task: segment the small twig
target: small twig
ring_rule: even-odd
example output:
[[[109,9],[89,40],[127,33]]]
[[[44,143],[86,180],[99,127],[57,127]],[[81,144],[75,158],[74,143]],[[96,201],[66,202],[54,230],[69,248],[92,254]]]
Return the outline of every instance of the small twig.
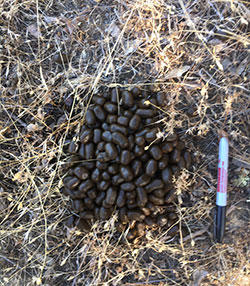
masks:
[[[0,258],[1,258],[6,261],[15,266],[20,270],[22,270],[22,268],[14,262],[9,259],[6,257],[0,254]],[[23,269],[24,272],[30,276],[31,276],[31,274],[25,270]]]
[[[25,128],[27,127],[27,124],[20,119],[18,118],[19,117],[13,114],[11,114],[11,117],[16,121],[19,123]]]
[[[192,233],[190,234],[184,238],[183,237],[183,242],[185,242],[198,236],[199,236],[208,231],[208,227],[205,227],[207,228],[194,232],[196,233]]]
[[[4,256],[2,255],[0,255],[0,259],[1,258],[5,260],[13,265],[16,265],[16,263],[15,263]]]
[[[233,164],[239,167],[244,168],[250,169],[250,163],[249,163],[238,158],[236,158],[234,157],[232,161]]]
[[[22,126],[26,128],[27,126],[28,125],[24,122],[14,114],[12,113],[11,115],[2,103],[1,104],[3,108],[3,112],[4,110],[12,121],[12,124],[15,124],[14,119],[17,123],[18,121]]]

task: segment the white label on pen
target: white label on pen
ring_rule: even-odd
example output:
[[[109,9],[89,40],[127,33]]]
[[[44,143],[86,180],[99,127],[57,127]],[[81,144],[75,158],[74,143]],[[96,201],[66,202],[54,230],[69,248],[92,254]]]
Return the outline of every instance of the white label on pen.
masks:
[[[221,167],[218,168],[218,179],[217,192],[222,193],[226,193],[227,191],[227,171],[225,167],[225,162],[222,162]]]
[[[219,148],[219,152],[218,171],[218,177],[217,188],[216,205],[222,206],[226,206],[227,192],[227,184],[228,172],[227,174],[228,166],[228,156],[229,148],[228,139],[224,137],[220,139]]]
[[[216,205],[221,206],[226,206],[227,202],[227,194],[225,193],[221,193],[217,192],[216,199]]]

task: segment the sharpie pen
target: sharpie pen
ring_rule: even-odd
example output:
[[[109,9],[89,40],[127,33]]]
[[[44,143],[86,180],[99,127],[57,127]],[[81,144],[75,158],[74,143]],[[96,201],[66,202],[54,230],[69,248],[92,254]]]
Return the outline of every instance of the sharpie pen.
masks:
[[[220,243],[222,242],[225,230],[226,216],[227,194],[228,167],[228,163],[229,145],[228,138],[224,132],[220,140],[219,144],[219,148],[218,171],[217,191],[216,196],[216,207],[214,231],[215,240]]]

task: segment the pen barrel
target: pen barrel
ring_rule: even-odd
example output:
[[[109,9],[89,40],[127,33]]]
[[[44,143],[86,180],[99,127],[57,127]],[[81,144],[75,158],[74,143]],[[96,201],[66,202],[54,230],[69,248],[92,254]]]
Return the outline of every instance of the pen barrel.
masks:
[[[217,241],[217,242],[221,243],[223,239],[225,230],[226,216],[226,206],[222,207],[223,206],[216,206],[215,227],[215,238]]]
[[[226,206],[227,200],[227,190],[228,170],[228,159],[229,147],[228,138],[224,137],[223,136],[220,140],[219,147],[219,151],[218,170],[217,193],[216,198],[216,205],[221,206]]]

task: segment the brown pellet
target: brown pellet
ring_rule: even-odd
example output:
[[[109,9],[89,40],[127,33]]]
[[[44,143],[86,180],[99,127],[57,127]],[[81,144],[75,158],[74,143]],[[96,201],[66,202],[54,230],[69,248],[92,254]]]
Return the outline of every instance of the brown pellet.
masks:
[[[171,133],[173,134],[169,133],[165,138],[166,141],[172,142],[177,140],[178,139],[178,135],[175,133]]]
[[[83,211],[80,213],[80,217],[86,220],[89,220],[94,219],[94,212],[90,210],[84,210],[86,211]]]
[[[131,166],[131,168],[135,177],[138,176],[138,175],[140,172],[142,168],[142,162],[138,160],[133,160]]]
[[[122,189],[120,189],[118,193],[116,204],[118,205],[116,206],[120,208],[123,207],[125,205],[126,201],[125,191]]]
[[[127,136],[128,132],[127,128],[125,126],[118,124],[114,124],[116,123],[110,125],[110,131],[113,132],[119,132],[126,136]]]
[[[101,141],[102,131],[101,129],[97,128],[95,130],[94,128],[93,137],[93,143],[97,144]]]
[[[128,182],[124,183],[123,183],[120,185],[121,189],[125,190],[123,191],[128,191],[129,192],[135,189],[135,187],[134,183]]]
[[[112,184],[115,186],[117,186],[125,181],[125,180],[121,175],[120,173],[115,175],[112,177]]]
[[[89,176],[89,171],[86,169],[80,166],[76,166],[78,167],[74,168],[74,173],[78,178],[82,180],[86,180]]]
[[[123,91],[122,93],[122,97],[124,105],[127,106],[132,107],[134,104],[134,96],[131,92],[127,91]]]
[[[94,186],[94,185],[93,181],[88,179],[89,180],[84,181],[79,185],[78,189],[79,191],[83,191],[86,192]]]
[[[163,205],[164,203],[164,199],[162,198],[157,197],[152,194],[149,194],[149,197],[148,197],[151,202],[156,205]]]
[[[129,143],[127,138],[122,134],[119,132],[116,132],[112,133],[112,141],[113,143],[119,145],[122,149],[126,149],[124,148],[128,147],[128,143]]]
[[[85,156],[86,160],[89,160],[94,158],[94,144],[92,143],[89,143],[85,144]]]
[[[106,119],[106,113],[102,106],[98,105],[96,105],[93,110],[96,117],[96,118],[102,122]]]
[[[94,188],[90,189],[87,193],[88,197],[93,200],[96,198],[97,194],[97,190]]]
[[[121,176],[126,180],[124,181],[131,181],[133,178],[134,177],[132,172],[130,168],[127,166],[122,166],[121,164],[120,168],[120,172]]]
[[[123,165],[128,165],[130,163],[131,159],[131,152],[127,150],[123,150],[121,153],[120,158],[120,163]]]
[[[84,210],[85,206],[83,201],[81,200],[75,199],[77,200],[73,200],[73,207],[76,212],[80,212]]]
[[[105,151],[108,157],[112,160],[114,160],[117,156],[118,152],[117,154],[117,149],[113,143],[107,143],[105,146]]]
[[[129,128],[133,130],[137,130],[138,129],[141,122],[141,117],[139,115],[135,115],[130,119],[129,124]]]
[[[104,108],[107,112],[112,114],[113,113],[117,113],[118,109],[117,104],[109,102],[107,102],[104,104]]]
[[[79,184],[80,182],[79,178],[75,177],[71,177],[66,183],[65,185],[68,189],[72,190],[76,188]]]
[[[137,187],[136,190],[138,201],[138,206],[141,208],[143,208],[146,204],[148,200],[147,194],[145,190],[143,190],[145,189],[141,187]]]
[[[96,123],[96,118],[94,112],[92,110],[88,109],[86,113],[86,117],[85,118],[87,125],[91,127],[95,125]]]
[[[150,177],[148,175],[144,174],[142,175],[138,178],[135,180],[135,185],[138,187],[142,187],[146,185],[150,182]]]
[[[74,140],[72,140],[69,145],[68,151],[70,154],[74,154],[77,153],[79,147],[78,143]]]
[[[155,160],[159,160],[161,159],[163,154],[161,148],[160,150],[159,146],[155,145],[156,146],[152,146],[149,150],[149,151],[151,155]]]
[[[151,117],[155,114],[154,113],[152,109],[137,109],[136,114],[137,115],[143,118],[146,118]]]
[[[94,209],[94,205],[95,207],[93,200],[92,201],[89,197],[85,197],[87,198],[84,198],[84,202],[88,210],[89,209]]]
[[[127,212],[127,216],[131,221],[135,220],[136,221],[140,221],[140,222],[144,220],[145,216],[143,213],[144,212],[134,210],[130,210]]]
[[[176,197],[176,191],[177,190],[173,189],[171,190],[166,194],[164,198],[166,203],[168,204],[172,202]]]
[[[153,180],[148,184],[147,184],[145,188],[147,192],[148,193],[149,193],[157,189],[159,189],[163,188],[164,184],[163,186],[163,181],[159,179],[155,179]]]
[[[112,205],[116,202],[117,194],[117,189],[114,187],[109,187],[107,190],[106,199],[105,199],[107,204]]]
[[[183,156],[186,163],[186,168],[189,168],[191,164],[192,161],[190,153],[187,151],[185,152],[184,152]]]
[[[162,214],[163,215],[159,215],[156,219],[156,223],[160,226],[162,227],[166,225],[168,221],[168,217],[166,215]]]
[[[163,143],[161,147],[162,152],[164,153],[168,153],[172,152],[173,148],[173,144],[170,142],[165,142],[167,143]]]
[[[138,97],[141,93],[141,91],[138,87],[134,87],[131,91],[132,92],[134,96]]]
[[[152,176],[156,173],[157,169],[157,162],[153,159],[152,159],[148,161],[146,165],[146,173],[148,176]]]
[[[136,225],[138,237],[139,235],[140,237],[144,235],[145,233],[145,224],[140,222],[141,223],[137,223]]]
[[[168,168],[164,169],[161,173],[161,176],[164,183],[170,183],[172,180],[172,172],[170,168]]]
[[[170,157],[169,161],[174,164],[178,163],[181,157],[181,153],[179,149],[175,149],[170,153]]]
[[[161,170],[165,169],[167,166],[169,161],[169,157],[168,154],[164,154],[162,158],[158,161],[158,169]]]
[[[90,231],[91,228],[87,221],[83,220],[85,219],[79,218],[81,219],[78,219],[76,223],[76,227],[80,229],[81,231],[85,231],[86,232]]]
[[[109,219],[111,214],[111,210],[103,207],[101,207],[99,213],[99,215],[102,220],[106,220]]]
[[[124,126],[127,126],[129,122],[129,118],[125,116],[119,116],[117,119],[117,123]]]

